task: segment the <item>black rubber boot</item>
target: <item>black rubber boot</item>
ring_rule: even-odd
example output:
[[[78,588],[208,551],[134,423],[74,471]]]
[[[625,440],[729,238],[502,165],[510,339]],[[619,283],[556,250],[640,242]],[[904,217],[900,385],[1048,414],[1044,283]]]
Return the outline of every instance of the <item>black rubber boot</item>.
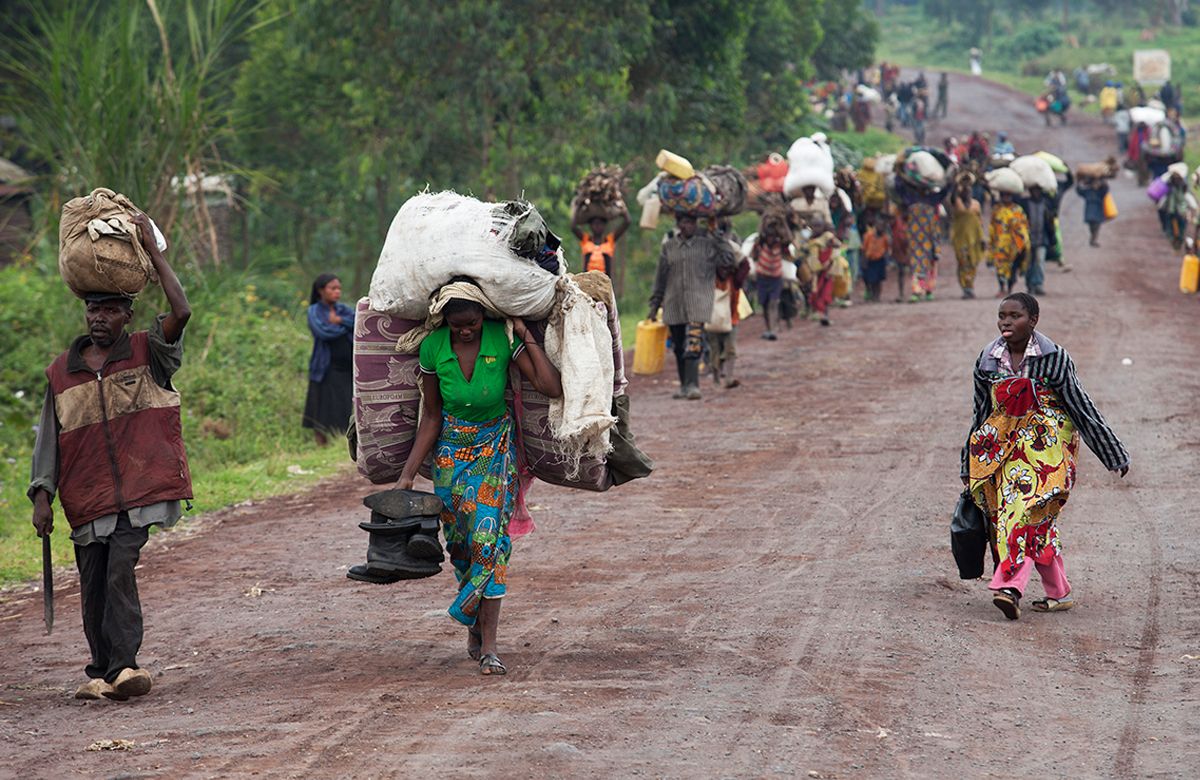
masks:
[[[419,559],[409,554],[407,548],[412,534],[371,533],[367,554],[366,574],[372,577],[392,581],[404,579],[417,579],[433,576],[441,572],[441,567],[437,563]]]
[[[364,505],[387,518],[402,519],[417,516],[439,515],[444,509],[441,499],[435,494],[409,490],[393,489],[368,495],[363,500]]]

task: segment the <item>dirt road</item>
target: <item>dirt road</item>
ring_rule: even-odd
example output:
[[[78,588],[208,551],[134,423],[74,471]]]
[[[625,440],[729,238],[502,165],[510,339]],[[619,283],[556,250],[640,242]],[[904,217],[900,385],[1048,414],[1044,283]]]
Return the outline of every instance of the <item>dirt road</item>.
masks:
[[[969,423],[971,362],[995,330],[994,280],[981,268],[980,300],[960,301],[947,249],[937,302],[837,310],[832,329],[803,322],[773,345],[759,340],[759,319],[746,323],[740,339],[745,388],[708,392],[702,403],[672,402],[666,381],[636,379],[631,389],[638,435],[660,466],[652,479],[595,495],[536,485],[532,498],[540,530],[516,544],[500,639],[508,677],[482,680],[464,653],[465,635],[443,612],[451,597],[451,576],[381,588],[352,583],[343,574],[366,550],[359,499],[370,487],[350,474],[316,493],[226,511],[192,535],[166,535],[143,557],[140,578],[148,626],[141,662],[156,675],[153,695],[123,704],[71,700],[85,656],[76,585],[61,587],[56,633],[43,637],[39,593],[19,594],[0,605],[0,774],[5,777],[577,777],[1189,777],[1200,767],[1200,575],[1194,489],[1198,437],[1187,420],[1198,391],[1193,344],[1199,308],[1175,291],[1178,261],[1159,234],[1149,201],[1124,177],[1113,186],[1122,215],[1103,229],[1102,250],[1087,249],[1079,197],[1066,195],[1062,230],[1075,273],[1049,272],[1041,329],[1071,350],[1085,384],[1133,453],[1133,470],[1124,482],[1105,472],[1089,451],[1061,526],[1078,609],[1006,622],[980,582],[959,582],[949,553],[947,525],[958,490],[958,451]],[[1067,128],[1046,130],[1024,96],[963,76],[952,81],[951,118],[930,129],[930,140],[975,128],[1008,130],[1019,150],[1049,149],[1074,162],[1103,159],[1113,144],[1100,122],[1076,114]],[[87,752],[98,739],[133,739],[130,752]]]

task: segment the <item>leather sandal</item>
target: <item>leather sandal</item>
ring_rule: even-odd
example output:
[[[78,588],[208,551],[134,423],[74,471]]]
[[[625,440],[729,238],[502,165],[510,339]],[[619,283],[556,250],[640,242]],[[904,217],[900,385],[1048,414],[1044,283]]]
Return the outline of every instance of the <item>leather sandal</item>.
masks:
[[[507,671],[504,665],[496,654],[486,654],[481,657],[480,662],[480,675],[505,675]]]

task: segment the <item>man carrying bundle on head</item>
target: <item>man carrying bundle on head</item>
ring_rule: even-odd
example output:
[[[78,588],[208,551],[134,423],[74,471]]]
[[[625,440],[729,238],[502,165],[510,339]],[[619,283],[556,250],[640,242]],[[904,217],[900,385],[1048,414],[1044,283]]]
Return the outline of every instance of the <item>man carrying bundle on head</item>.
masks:
[[[571,214],[571,231],[581,241],[582,272],[599,271],[614,279],[614,263],[616,242],[622,238],[630,224],[630,216],[622,195],[622,182],[624,174],[619,166],[611,166],[602,164],[591,171],[581,181],[572,203]],[[609,227],[615,220],[616,226],[610,232]],[[590,232],[585,232],[583,227],[586,223]]]
[[[572,232],[580,239],[583,262],[582,272],[601,271],[613,279],[616,242],[623,237],[631,222],[627,208],[622,202],[620,215],[612,232],[607,232],[611,220],[607,216],[597,215],[587,220],[589,231],[585,233],[578,221],[578,213],[571,225]]]
[[[704,341],[704,325],[710,322],[713,314],[714,292],[718,271],[727,276],[734,271],[734,250],[727,240],[707,232],[697,233],[697,215],[677,211],[676,217],[677,227],[663,242],[651,297],[648,320],[656,320],[661,306],[663,319],[669,328],[681,387],[672,397],[679,399],[699,400],[702,396],[699,386],[699,367]]]
[[[83,625],[92,656],[84,671],[90,679],[76,691],[75,698],[124,700],[150,692],[152,676],[135,661],[143,639],[143,622],[135,574],[142,546],[147,542],[150,525],[172,526],[181,516],[181,502],[193,496],[181,431],[180,397],[170,381],[182,360],[182,334],[192,312],[183,289],[159,248],[150,219],[140,212],[127,216],[151,262],[170,306],[170,313],[158,315],[148,331],[125,332],[132,318],[133,297],[119,292],[76,292],[85,300],[88,334],[79,337],[45,369],[49,381],[32,459],[32,478],[28,493],[34,505],[32,522],[40,537],[53,532],[52,501],[56,493],[71,530],[80,578]],[[80,198],[64,208],[64,229],[68,211]]]

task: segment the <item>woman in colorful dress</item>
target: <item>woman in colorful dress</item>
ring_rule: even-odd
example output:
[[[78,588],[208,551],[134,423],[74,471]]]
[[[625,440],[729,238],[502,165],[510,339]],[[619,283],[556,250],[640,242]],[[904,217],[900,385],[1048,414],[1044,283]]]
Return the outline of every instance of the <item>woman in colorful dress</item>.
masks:
[[[998,201],[993,205],[989,229],[990,258],[997,274],[1000,288],[996,297],[1002,297],[1011,293],[1030,242],[1029,223],[1024,211],[1014,201],[1013,194],[1006,192],[1000,192]]]
[[[938,211],[947,194],[949,188],[932,192],[921,191],[896,177],[896,194],[904,200],[909,266],[912,282],[911,295],[908,302],[914,303],[923,300],[932,300],[936,286],[940,231]]]
[[[458,578],[458,593],[448,611],[451,617],[468,627],[468,656],[479,661],[481,675],[506,674],[506,669],[497,654],[497,631],[511,545],[508,529],[517,494],[516,456],[512,448],[513,423],[505,399],[510,363],[542,394],[553,398],[562,397],[561,377],[520,318],[512,319],[514,342],[509,340],[504,323],[486,318],[480,290],[469,282],[453,282],[442,289],[432,302],[431,317],[440,314],[445,321],[420,343],[420,365],[423,408],[413,448],[397,483],[398,488],[411,489],[419,467],[433,451],[433,483],[444,506],[441,517],[447,552]]]
[[[961,179],[951,199],[951,220],[950,237],[956,256],[958,281],[963,292],[962,297],[966,299],[975,298],[974,285],[977,269],[982,256],[984,241],[980,202],[972,197],[973,175]]]
[[[998,326],[1001,335],[982,350],[974,369],[974,417],[971,432],[962,453],[961,476],[976,503],[989,518],[998,562],[990,583],[994,603],[1011,621],[1020,618],[1020,602],[1035,567],[1038,571],[1047,597],[1032,602],[1034,612],[1065,611],[1075,604],[1064,567],[1057,520],[1075,482],[1080,436],[1107,468],[1125,477],[1131,460],[1128,453],[1081,386],[1068,352],[1035,330],[1040,316],[1037,299],[1023,292],[1006,296],[999,307]]]

